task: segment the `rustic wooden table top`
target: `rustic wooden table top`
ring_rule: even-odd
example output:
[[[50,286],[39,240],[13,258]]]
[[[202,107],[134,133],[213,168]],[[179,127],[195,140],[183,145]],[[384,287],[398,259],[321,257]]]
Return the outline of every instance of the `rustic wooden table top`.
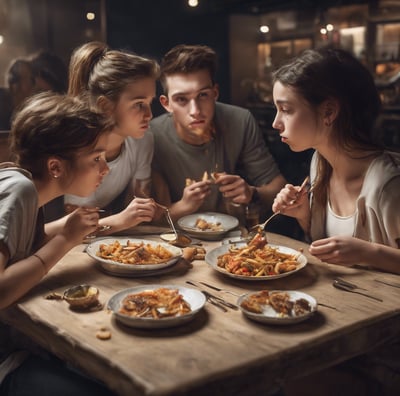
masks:
[[[69,252],[41,283],[17,304],[0,313],[0,319],[19,329],[37,342],[57,355],[105,382],[110,388],[120,395],[256,395],[271,389],[283,381],[310,373],[368,351],[399,334],[400,329],[399,288],[378,283],[375,279],[400,283],[399,276],[360,269],[348,268],[321,263],[308,254],[306,244],[280,235],[268,234],[269,242],[299,250],[303,249],[308,261],[307,266],[296,273],[276,280],[252,281],[233,279],[212,269],[206,262],[197,260],[189,264],[183,260],[162,276],[135,278],[118,277],[105,274],[84,251],[85,245],[78,246]],[[166,329],[135,329],[119,324],[107,309],[91,312],[78,312],[70,309],[66,302],[44,299],[51,292],[61,293],[70,286],[87,283],[97,286],[100,291],[100,301],[106,303],[113,294],[128,287],[150,284],[171,284],[187,286],[186,280],[203,281],[240,293],[265,289],[274,290],[298,290],[313,295],[321,305],[315,315],[301,323],[284,326],[262,324],[249,320],[239,311],[229,309],[226,313],[209,304],[190,322],[182,326]],[[364,296],[346,292],[332,287],[332,280],[338,276],[356,283],[381,298],[383,303]],[[96,338],[95,334],[102,326],[111,329],[112,338],[106,341]],[[234,303],[237,297],[221,292],[212,292]],[[205,242],[204,246],[208,251],[219,246],[221,242]]]

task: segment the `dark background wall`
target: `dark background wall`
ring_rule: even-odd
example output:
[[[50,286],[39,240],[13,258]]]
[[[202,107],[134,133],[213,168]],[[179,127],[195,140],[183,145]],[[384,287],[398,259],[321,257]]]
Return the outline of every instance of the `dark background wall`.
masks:
[[[141,55],[147,55],[160,61],[163,54],[177,44],[201,44],[210,46],[217,51],[219,64],[217,76],[221,91],[220,97],[221,101],[229,101],[230,95],[229,37],[228,16],[221,10],[210,11],[201,6],[201,0],[198,9],[194,9],[187,6],[187,1],[177,0],[163,0],[147,2],[137,1],[123,1],[108,0],[107,5],[107,41],[110,46],[116,48],[124,48],[134,51]]]

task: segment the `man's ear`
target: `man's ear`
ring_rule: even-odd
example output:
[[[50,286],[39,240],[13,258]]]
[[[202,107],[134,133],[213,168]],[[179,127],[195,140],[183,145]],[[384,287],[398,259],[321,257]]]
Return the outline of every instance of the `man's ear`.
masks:
[[[167,96],[165,95],[160,95],[159,99],[161,104],[165,109],[166,111],[171,112],[173,112],[172,111],[169,105],[169,100]]]
[[[108,116],[112,116],[114,109],[114,104],[111,100],[106,97],[102,95],[98,97],[96,103],[97,107]]]

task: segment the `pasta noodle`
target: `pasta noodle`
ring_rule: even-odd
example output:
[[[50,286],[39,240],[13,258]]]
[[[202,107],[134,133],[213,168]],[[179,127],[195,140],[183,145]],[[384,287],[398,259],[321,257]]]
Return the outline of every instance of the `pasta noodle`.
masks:
[[[268,245],[266,239],[258,233],[248,245],[240,248],[235,247],[231,247],[228,252],[218,256],[217,261],[218,266],[236,275],[249,276],[270,276],[292,271],[296,270],[299,264],[296,255],[281,252],[276,248]]]
[[[127,241],[127,245],[122,245],[118,240],[111,244],[100,244],[99,250],[96,254],[98,257],[126,264],[144,265],[145,264],[159,264],[168,261],[173,255],[169,250],[160,245],[156,245],[146,244],[142,242],[138,243]]]

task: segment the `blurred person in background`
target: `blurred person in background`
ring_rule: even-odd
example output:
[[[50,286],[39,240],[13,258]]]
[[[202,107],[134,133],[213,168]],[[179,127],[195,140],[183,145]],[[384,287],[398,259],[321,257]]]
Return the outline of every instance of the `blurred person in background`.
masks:
[[[61,58],[49,51],[42,50],[28,57],[31,64],[35,84],[34,88],[36,92],[49,91],[60,93],[67,93],[68,77],[68,71],[67,67]]]
[[[21,106],[25,100],[35,92],[35,82],[32,67],[29,61],[21,58],[16,58],[10,64],[5,75],[5,88],[1,89],[0,104],[0,118],[1,122],[0,129],[6,130],[10,130],[11,120],[13,115]]]

